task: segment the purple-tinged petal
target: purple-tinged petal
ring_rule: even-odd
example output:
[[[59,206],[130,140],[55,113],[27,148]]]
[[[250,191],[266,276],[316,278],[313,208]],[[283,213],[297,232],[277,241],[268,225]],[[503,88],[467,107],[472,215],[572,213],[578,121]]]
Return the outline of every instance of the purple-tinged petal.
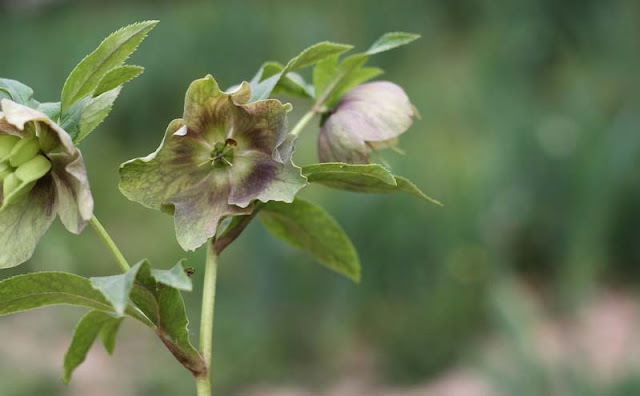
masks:
[[[175,226],[177,239],[181,247],[186,251],[195,250],[215,235],[219,223],[226,216],[242,215],[251,213],[252,208],[242,208],[226,203],[231,187],[228,172],[223,172],[210,173],[208,177],[192,188],[182,191],[168,200],[175,208]]]
[[[254,199],[263,202],[275,201],[292,202],[298,191],[307,185],[306,178],[302,176],[301,169],[292,164],[290,160],[285,164],[275,161],[267,154],[256,152],[248,152],[237,156],[234,160],[234,167],[229,171],[233,181],[228,203],[242,207],[247,207]]]
[[[363,84],[351,90],[343,97],[338,105],[327,119],[319,134],[319,158],[324,162],[368,163],[368,155],[372,147],[380,148],[387,147],[401,134],[405,132],[411,125],[416,111],[402,88],[393,83],[382,81]]]
[[[155,152],[146,157],[135,159],[122,164],[120,171],[121,179],[119,186],[123,194],[128,198],[152,209],[161,209],[166,205],[169,198],[203,181],[210,174],[209,157],[211,147],[200,139],[189,134],[184,134],[186,128],[183,119],[177,119],[170,123],[161,144]]]
[[[268,99],[239,106],[234,119],[233,130],[230,136],[237,141],[239,151],[249,150],[262,152],[271,156],[276,148],[282,144],[287,139],[287,114],[291,109],[290,105],[283,105],[279,100],[273,99]]]

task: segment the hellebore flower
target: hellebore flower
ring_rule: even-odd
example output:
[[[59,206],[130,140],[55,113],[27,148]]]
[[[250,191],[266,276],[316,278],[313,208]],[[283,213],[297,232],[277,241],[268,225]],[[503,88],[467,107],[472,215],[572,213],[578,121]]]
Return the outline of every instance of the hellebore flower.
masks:
[[[0,115],[0,212],[0,268],[8,268],[21,264],[30,258],[38,242],[57,215],[68,230],[76,234],[81,232],[93,214],[93,199],[90,191],[87,174],[81,153],[74,145],[69,135],[63,129],[41,112],[6,99],[2,99]]]
[[[370,150],[394,146],[399,135],[406,131],[412,123],[412,117],[417,116],[417,112],[402,88],[390,82],[380,81],[360,85],[354,88],[344,95],[337,106],[330,113],[321,129],[318,139],[318,150],[320,162],[368,163]]]
[[[223,93],[211,75],[192,83],[186,93],[183,118],[171,122],[158,149],[147,157],[132,160],[122,165],[120,189],[126,197],[150,208],[163,210],[173,214],[178,242],[186,250],[194,250],[214,236],[220,221],[226,217],[251,213],[253,200],[292,202],[296,193],[306,185],[306,179],[292,162],[293,138],[287,134],[286,114],[292,108],[273,98],[249,103],[250,85],[245,82],[233,93]]]

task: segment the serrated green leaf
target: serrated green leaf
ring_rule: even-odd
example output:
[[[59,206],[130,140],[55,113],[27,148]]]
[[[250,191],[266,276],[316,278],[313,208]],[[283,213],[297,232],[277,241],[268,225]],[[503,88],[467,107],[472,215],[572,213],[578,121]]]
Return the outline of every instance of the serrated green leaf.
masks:
[[[321,207],[301,199],[297,199],[291,204],[272,201],[264,205],[258,215],[267,230],[277,237],[291,244],[304,250],[325,266],[357,282],[360,280],[360,264],[356,250],[340,225],[326,212]]]
[[[313,65],[326,58],[333,55],[340,54],[353,48],[353,45],[342,44],[325,41],[313,45],[305,49],[297,56],[290,60],[285,68],[288,71],[292,71]]]
[[[370,48],[365,52],[370,55],[371,55],[390,50],[410,43],[420,38],[420,35],[416,34],[401,32],[389,32],[380,37],[377,41],[372,44]]]
[[[335,106],[339,101],[343,93],[346,92],[346,87],[353,86],[353,81],[358,79],[360,75],[359,71],[368,60],[369,56],[365,54],[356,54],[347,57],[331,70],[331,63],[323,64],[320,70],[321,74],[316,78],[314,70],[314,82],[317,99],[320,104],[329,107]],[[317,80],[319,85],[315,85]]]
[[[126,60],[137,48],[144,39],[150,30],[154,28],[158,21],[146,21],[133,24],[116,31],[109,36],[99,45],[97,49],[82,60],[70,74],[65,83],[62,92],[61,108],[63,113],[75,102],[93,93],[103,79],[111,70],[124,64]]]
[[[324,163],[320,164],[315,164],[303,167],[302,172],[307,178],[310,183],[318,183],[329,187],[348,191],[366,193],[386,193],[405,192],[440,206],[444,206],[439,201],[428,196],[417,187],[414,183],[403,177],[393,175],[385,168],[377,164],[357,165],[338,163]]]
[[[91,98],[88,96],[76,102],[62,114],[61,112],[59,124],[71,137],[74,140],[79,136],[80,132],[80,125],[83,114],[87,105],[91,102]]]
[[[190,278],[185,272],[182,262],[179,262],[173,267],[169,270],[152,269],[151,273],[153,277],[157,282],[174,288],[179,290],[188,291],[192,291],[192,283]]]
[[[387,169],[377,164],[355,165],[340,163],[320,163],[306,166],[302,168],[303,175],[307,176],[309,182],[313,182],[340,189],[352,191],[364,192],[372,186],[376,186],[380,185],[393,187],[397,187],[396,179]]]
[[[100,292],[93,288],[89,279],[72,274],[61,272],[36,272],[12,277],[0,282],[0,316],[53,305],[72,305],[86,307],[107,312],[114,312],[113,308]],[[132,308],[127,308],[126,313],[148,325],[153,326],[148,319]]]
[[[329,57],[318,63],[313,72],[313,78],[315,93],[318,105],[330,108],[334,107],[339,101],[344,94],[354,87],[365,82],[383,72],[378,68],[365,68],[363,67],[371,55],[386,51],[411,42],[420,37],[419,35],[399,32],[388,33],[379,38],[366,52],[352,55],[338,63],[338,56]]]
[[[290,72],[313,65],[329,57],[338,55],[352,48],[352,45],[341,44],[329,42],[320,42],[309,47],[288,62],[286,66],[279,72],[270,77],[259,80],[256,84],[252,84],[252,93],[251,102],[268,98],[279,83],[284,75]]]
[[[122,316],[129,302],[129,297],[138,272],[143,263],[139,263],[134,266],[126,273],[117,275],[100,277],[94,277],[90,278],[91,284],[94,288],[100,292],[113,307],[118,315]]]
[[[20,104],[33,108],[36,108],[38,103],[33,98],[33,89],[22,83],[16,80],[0,78],[0,99],[8,99]]]
[[[113,317],[112,320],[105,323],[102,329],[101,334],[101,339],[103,346],[108,354],[111,355],[113,354],[115,348],[116,338],[118,332],[121,324],[124,318],[117,318]]]
[[[100,124],[101,124],[111,111],[114,103],[118,96],[121,90],[121,87],[116,87],[115,89],[105,92],[100,95],[90,99],[82,111],[78,126],[78,133],[76,134],[72,135],[74,143],[77,144],[85,138]]]
[[[130,81],[142,74],[144,71],[144,67],[132,65],[124,65],[110,70],[101,80],[93,95],[95,97],[112,90],[120,86],[125,83]]]
[[[313,87],[306,83],[303,77],[294,72],[289,72],[285,75],[284,75],[273,89],[272,94],[276,95],[280,93],[296,97],[309,98],[313,97]],[[254,87],[263,80],[273,76],[283,71],[285,66],[277,62],[266,62],[251,80],[250,85]]]
[[[74,331],[72,341],[64,357],[63,374],[63,382],[68,383],[74,370],[84,361],[89,350],[100,332],[107,323],[119,320],[104,312],[94,310],[85,315],[78,323]]]

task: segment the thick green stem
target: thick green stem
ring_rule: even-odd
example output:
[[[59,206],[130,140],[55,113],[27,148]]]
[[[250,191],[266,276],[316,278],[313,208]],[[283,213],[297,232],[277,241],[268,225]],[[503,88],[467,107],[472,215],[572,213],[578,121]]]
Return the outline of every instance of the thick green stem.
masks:
[[[90,222],[92,226],[97,233],[108,248],[116,260],[123,272],[126,272],[130,270],[130,266],[125,258],[113,240],[97,218],[93,216]]]
[[[205,361],[207,367],[207,371],[205,375],[196,377],[197,396],[212,396],[212,390],[211,380],[212,366],[213,333],[216,287],[218,256],[213,247],[213,243],[211,240],[207,245],[207,252],[204,279],[200,333],[200,352]]]

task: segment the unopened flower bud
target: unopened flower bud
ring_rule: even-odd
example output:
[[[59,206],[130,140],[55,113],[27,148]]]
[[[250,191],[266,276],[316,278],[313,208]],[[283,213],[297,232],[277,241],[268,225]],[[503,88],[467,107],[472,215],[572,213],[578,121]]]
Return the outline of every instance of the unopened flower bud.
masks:
[[[42,155],[38,155],[22,165],[17,169],[15,173],[18,178],[24,182],[32,182],[38,180],[48,173],[52,166],[50,161],[46,157]]]
[[[39,153],[40,149],[39,143],[37,137],[33,137],[20,140],[13,148],[10,155],[10,162],[11,166],[15,167],[19,167],[33,158]]]

